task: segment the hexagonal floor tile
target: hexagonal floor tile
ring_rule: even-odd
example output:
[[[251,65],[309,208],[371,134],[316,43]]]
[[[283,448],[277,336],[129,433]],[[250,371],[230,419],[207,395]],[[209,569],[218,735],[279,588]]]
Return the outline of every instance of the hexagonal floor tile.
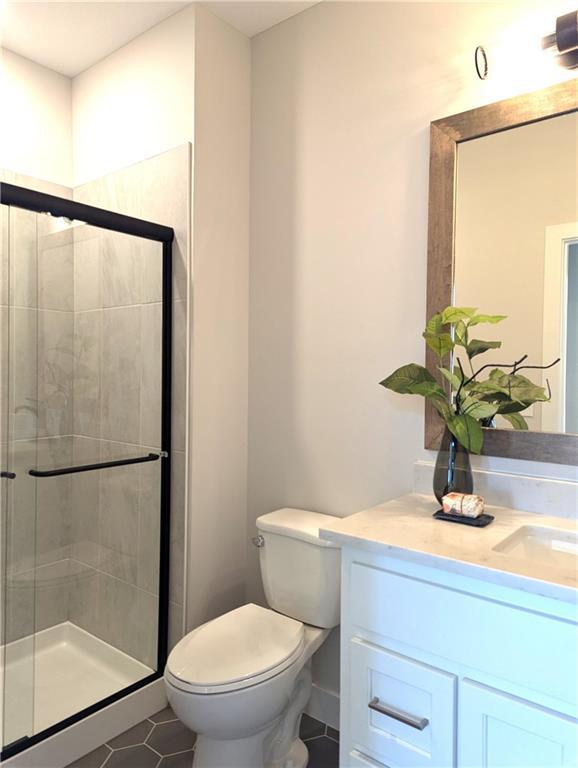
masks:
[[[144,744],[154,726],[147,719],[117,737],[107,742],[108,746],[115,750],[121,748],[143,744]]]
[[[148,719],[154,723],[162,723],[176,720],[178,719],[169,705],[166,708],[148,718]]]
[[[147,740],[147,744],[151,746],[154,750],[165,756],[192,749],[196,740],[196,736],[179,721],[175,721],[163,723],[155,725],[152,732]]]
[[[145,745],[141,745],[135,747],[123,748],[112,752],[106,764],[106,768],[156,768],[159,762],[159,756]]]
[[[194,753],[193,750],[162,758],[158,768],[192,768],[192,767]]]
[[[103,745],[96,749],[68,766],[68,768],[101,768],[111,751],[107,746]]]

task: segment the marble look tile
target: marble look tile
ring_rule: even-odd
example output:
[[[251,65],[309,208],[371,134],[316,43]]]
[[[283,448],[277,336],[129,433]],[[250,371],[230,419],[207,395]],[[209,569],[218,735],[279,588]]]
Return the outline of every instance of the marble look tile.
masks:
[[[186,395],[187,373],[187,306],[185,301],[175,301],[173,307],[173,345],[172,418],[172,446],[174,450],[184,451],[186,444]]]
[[[38,310],[38,405],[39,409],[38,436],[72,435],[73,377],[73,334],[74,320],[73,313],[48,310]]]
[[[10,375],[10,411],[12,415],[14,440],[36,437],[38,426],[38,314],[36,310],[24,308],[15,308],[10,311],[10,340],[12,368]]]
[[[10,208],[4,205],[0,205],[0,307],[8,306],[10,294],[10,239],[9,235],[10,225]]]
[[[37,227],[38,215],[33,212],[11,207],[10,212],[10,299],[13,306],[34,308],[38,307],[37,274],[38,261],[37,252]]]
[[[70,553],[72,557],[78,561],[98,568],[101,561],[101,549],[99,531],[100,472],[89,472],[71,475]],[[73,465],[94,463],[101,460],[101,441],[96,439],[74,436],[73,441]]]
[[[172,470],[171,527],[170,583],[170,600],[180,605],[184,602],[185,529],[185,491],[186,457],[185,452],[173,451],[172,456]]]
[[[38,632],[67,620],[68,616],[70,581],[69,560],[67,559],[37,568],[34,575],[34,582],[31,586],[35,593],[35,631]]]
[[[12,469],[17,475],[19,482],[11,484],[6,506],[3,535],[5,551],[4,569],[9,575],[29,570],[35,567],[36,549],[36,502],[37,484],[35,479],[28,475],[28,470],[37,464],[37,440],[16,440],[10,446]]]
[[[161,461],[141,465],[140,470],[138,540],[137,577],[137,586],[153,594],[158,594],[159,575],[160,539],[160,477]]]
[[[157,662],[158,620],[159,602],[158,598],[140,589],[137,592],[137,630],[135,634],[135,644],[133,650],[133,655],[140,661],[153,669],[156,668]]]
[[[141,360],[140,337],[140,307],[125,307],[117,309],[108,309],[103,311],[101,386],[102,397],[101,416],[101,436],[106,439],[139,444],[140,412],[140,368]]]
[[[35,531],[36,549],[36,566],[67,558],[69,554],[71,505],[71,476],[61,476],[43,480],[34,480],[37,484],[36,495],[36,527]],[[45,438],[37,440],[36,457],[36,466],[43,468],[69,466],[72,462],[72,437]]]
[[[7,576],[4,583],[4,635],[3,642],[8,643],[33,634],[35,630],[36,597],[34,587],[34,570],[31,570]]]
[[[73,311],[74,307],[73,256],[73,248],[72,243],[38,251],[38,307],[44,309]]]
[[[142,238],[139,243],[142,259],[142,290],[141,299],[142,303],[157,303],[162,301],[162,269],[163,265],[162,254],[162,243]]]
[[[139,642],[139,634],[149,629],[141,626],[138,621],[138,590],[133,586],[103,573],[97,572],[97,619],[95,631],[98,636],[118,649],[136,658],[136,653]]]
[[[94,309],[100,309],[102,305],[102,267],[101,250],[102,236],[91,227],[89,232],[75,232],[74,251],[74,309],[78,311]],[[82,238],[83,233],[89,236]]]
[[[138,518],[139,484],[139,465],[125,466],[99,471],[100,485],[99,539],[102,549],[101,570],[136,585],[137,572]],[[105,461],[134,456],[137,451],[134,446],[102,441],[101,460]]]
[[[73,428],[75,434],[90,437],[100,437],[101,413],[101,361],[102,339],[102,312],[98,310],[91,311],[79,311],[74,313],[74,367]]]
[[[162,305],[158,303],[143,305],[141,311],[141,368],[140,427],[140,442],[145,445],[161,449],[161,382],[162,360]]]
[[[169,602],[169,627],[168,640],[169,652],[173,648],[180,639],[184,636],[183,619],[183,606],[173,602]]]
[[[99,575],[97,571],[90,567],[72,561],[72,565],[69,586],[69,620],[83,629],[107,641],[107,634],[106,627],[101,627],[100,620],[104,612],[100,610],[99,587]]]
[[[103,232],[101,236],[102,260],[102,306],[106,308],[135,305],[142,303],[143,293],[144,255],[141,246],[142,239],[130,235],[108,232]]]

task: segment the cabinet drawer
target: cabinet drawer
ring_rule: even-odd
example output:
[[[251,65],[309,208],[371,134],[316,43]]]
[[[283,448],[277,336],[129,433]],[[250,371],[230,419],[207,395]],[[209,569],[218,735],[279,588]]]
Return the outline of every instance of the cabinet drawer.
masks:
[[[577,702],[578,657],[576,653],[578,630],[576,623],[485,599],[359,563],[351,563],[349,594],[364,597],[350,602],[351,620],[358,634],[368,631],[405,645],[477,670],[526,689],[529,697],[535,692],[575,706]],[[463,622],[459,617],[468,617]]]
[[[343,768],[389,768],[383,764],[363,754],[356,750],[352,750],[349,754],[347,760],[347,764]]]
[[[351,683],[348,712],[351,729],[351,746],[378,761],[389,765],[419,768],[423,766],[451,768],[454,764],[454,744],[456,681],[454,676],[373,645],[359,638],[353,638],[349,645],[349,672]]]

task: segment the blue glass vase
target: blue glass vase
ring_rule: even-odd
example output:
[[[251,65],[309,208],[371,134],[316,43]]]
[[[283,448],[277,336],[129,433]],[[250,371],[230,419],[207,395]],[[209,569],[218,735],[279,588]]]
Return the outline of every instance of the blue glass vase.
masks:
[[[433,488],[436,498],[441,506],[443,496],[448,493],[455,492],[469,494],[473,493],[473,478],[468,450],[462,446],[446,426],[441,442],[434,471]]]

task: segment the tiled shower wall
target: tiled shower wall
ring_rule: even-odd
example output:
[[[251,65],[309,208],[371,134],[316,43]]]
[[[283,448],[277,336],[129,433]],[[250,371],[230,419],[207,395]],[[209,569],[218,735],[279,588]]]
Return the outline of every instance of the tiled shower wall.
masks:
[[[23,474],[29,466],[93,462],[160,449],[161,244],[80,225],[38,239],[38,264],[30,283],[38,286],[37,320],[24,317],[18,351],[13,379],[38,387],[38,392],[21,392],[18,403],[32,402],[32,410],[17,411],[22,439],[14,443],[19,482],[12,489],[11,576],[8,586],[7,641],[68,619],[152,667],[156,656],[160,462],[35,481]],[[173,331],[173,448],[170,611],[170,643],[182,636],[184,592],[187,265],[189,217],[190,147],[185,145],[74,190],[75,200],[164,224],[175,228]],[[17,247],[18,264],[23,257],[34,260],[35,238],[29,230],[27,249]],[[29,343],[37,333],[38,345]]]

